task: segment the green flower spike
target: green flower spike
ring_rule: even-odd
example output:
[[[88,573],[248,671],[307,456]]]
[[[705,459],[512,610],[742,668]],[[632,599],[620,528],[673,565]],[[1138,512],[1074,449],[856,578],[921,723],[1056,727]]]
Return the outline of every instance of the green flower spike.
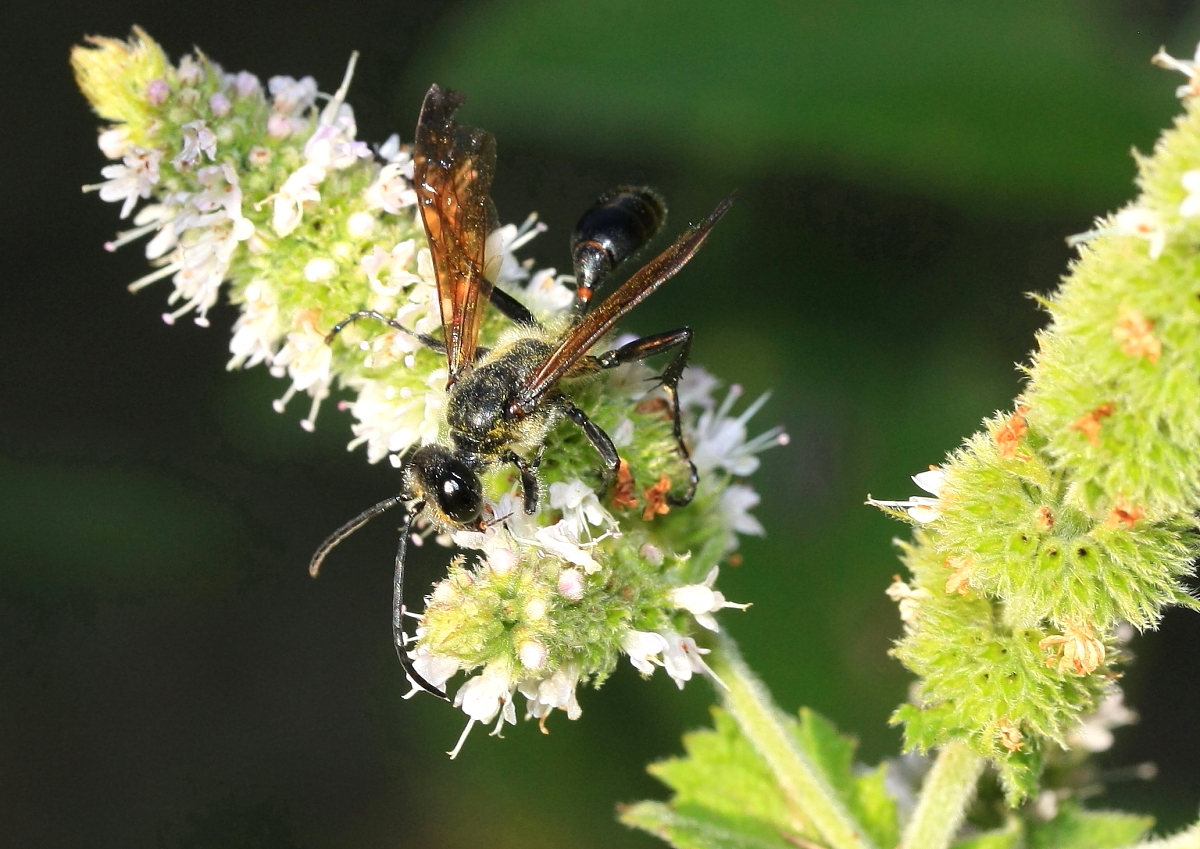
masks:
[[[893,720],[905,724],[907,746],[923,751],[959,740],[996,763],[1012,804],[1033,792],[1049,746],[1064,747],[1085,718],[1115,698],[1118,656],[1114,634],[1126,623],[1140,630],[1155,627],[1168,605],[1199,607],[1182,582],[1200,552],[1194,518],[1200,504],[1200,295],[1200,91],[1195,64],[1159,54],[1156,62],[1186,73],[1190,82],[1179,90],[1187,111],[1138,164],[1141,194],[1134,203],[1074,239],[1081,253],[1057,293],[1041,301],[1053,318],[1027,371],[1029,383],[1012,413],[997,415],[938,468],[913,477],[932,496],[872,503],[919,526],[913,543],[901,546],[913,580],[896,582],[888,593],[899,602],[905,631],[893,654],[921,677],[914,702],[898,709]]]

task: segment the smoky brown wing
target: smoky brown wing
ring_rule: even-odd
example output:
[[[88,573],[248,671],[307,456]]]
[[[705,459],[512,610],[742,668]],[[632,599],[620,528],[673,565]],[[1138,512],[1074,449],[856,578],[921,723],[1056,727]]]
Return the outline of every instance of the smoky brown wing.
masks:
[[[414,156],[414,180],[420,213],[428,239],[435,270],[449,374],[448,384],[452,384],[465,367],[474,361],[482,316],[493,287],[484,277],[484,247],[495,216],[488,195],[495,167],[495,140],[490,133],[457,123],[452,115],[466,100],[462,93],[433,85],[426,94],[416,129]]]
[[[569,332],[520,389],[512,405],[513,413],[526,414],[533,410],[562,377],[625,315],[683,267],[701,247],[713,227],[731,207],[734,197],[731,193],[702,221],[688,229],[668,248],[634,274],[598,306],[583,317]]]

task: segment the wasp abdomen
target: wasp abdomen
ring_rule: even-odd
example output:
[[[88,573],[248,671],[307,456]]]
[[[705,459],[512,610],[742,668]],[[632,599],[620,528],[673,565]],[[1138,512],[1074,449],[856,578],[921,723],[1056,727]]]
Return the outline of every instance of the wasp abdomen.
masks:
[[[571,249],[574,271],[581,300],[587,301],[597,283],[614,268],[646,244],[657,232],[665,221],[666,213],[665,203],[657,193],[646,187],[620,187],[602,195],[581,217],[572,236]]]

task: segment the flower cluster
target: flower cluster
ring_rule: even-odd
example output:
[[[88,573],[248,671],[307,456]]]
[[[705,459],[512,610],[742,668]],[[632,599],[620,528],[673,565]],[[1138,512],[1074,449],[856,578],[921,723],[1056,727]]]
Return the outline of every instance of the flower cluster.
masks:
[[[912,580],[897,579],[887,593],[899,603],[904,632],[893,653],[921,677],[914,700],[896,712],[910,747],[921,750],[953,740],[965,741],[997,764],[1011,802],[1033,792],[1050,744],[1096,746],[1107,734],[1088,730],[1087,717],[1118,703],[1119,632],[1155,627],[1167,606],[1200,607],[1183,582],[1199,554],[1194,517],[1200,507],[1200,403],[1200,308],[1195,285],[1200,264],[1200,106],[1196,65],[1159,54],[1155,61],[1184,73],[1190,82],[1178,90],[1187,111],[1159,142],[1152,156],[1139,158],[1141,197],[1078,238],[1080,257],[1058,291],[1042,302],[1053,317],[1027,370],[1028,384],[1011,413],[996,416],[943,464],[912,479],[931,495],[870,503],[917,525],[915,541],[902,547]]]
[[[368,461],[402,466],[410,449],[445,438],[446,360],[418,340],[441,334],[435,270],[415,201],[412,153],[395,135],[376,150],[357,140],[354,113],[346,100],[355,60],[335,94],[322,94],[313,78],[271,77],[265,84],[250,72],[228,73],[200,52],[173,65],[143,31],[125,41],[95,37],[71,54],[78,84],[103,120],[98,146],[112,160],[93,189],[134,224],[109,245],[113,249],[143,237],[154,271],[129,286],[135,291],[161,279],[171,280],[169,324],[189,314],[203,327],[223,288],[241,311],[232,331],[230,368],[264,365],[289,385],[275,406],[281,413],[296,394],[307,394],[312,402],[301,426],[313,429],[322,400],[342,389],[354,418],[352,449],[364,445]],[[538,470],[544,496],[538,514],[524,514],[515,473],[501,468],[486,478],[486,531],[461,531],[444,540],[464,551],[430,595],[408,652],[419,675],[440,687],[459,671],[469,675],[453,699],[473,724],[515,722],[514,698],[525,696],[527,716],[544,723],[552,709],[578,718],[577,685],[602,682],[623,655],[646,676],[660,666],[681,686],[696,673],[710,673],[692,630],[717,630],[716,612],[734,605],[715,586],[720,564],[737,548],[739,534],[763,533],[750,511],[759,498],[743,479],[758,467],[757,453],[787,440],[779,427],[752,439],[746,425],[766,397],[735,413],[740,387],[715,400],[716,379],[700,368],[689,368],[677,390],[684,434],[701,480],[689,507],[673,507],[672,495],[685,485],[689,468],[676,443],[670,399],[644,363],[631,363],[568,387],[572,401],[611,436],[623,460],[615,483],[599,497],[596,451],[570,421],[551,428]],[[550,326],[564,326],[576,298],[569,278],[518,261],[513,253],[543,229],[532,215],[522,226],[501,226],[487,237],[483,273]],[[390,321],[351,323],[330,343],[329,329],[353,312],[372,310]],[[489,310],[481,331],[482,345],[496,344],[506,324]]]

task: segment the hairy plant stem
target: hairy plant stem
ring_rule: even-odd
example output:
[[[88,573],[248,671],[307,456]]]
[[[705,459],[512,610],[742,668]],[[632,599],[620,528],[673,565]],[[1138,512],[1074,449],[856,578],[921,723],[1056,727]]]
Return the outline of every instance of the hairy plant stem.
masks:
[[[967,807],[975,795],[978,779],[985,764],[985,758],[961,743],[951,743],[942,747],[932,769],[923,783],[916,808],[903,836],[900,849],[942,849],[949,846],[964,818]]]
[[[726,708],[738,723],[741,730],[775,775],[779,787],[795,809],[810,821],[832,849],[874,849],[873,844],[818,768],[800,749],[789,728],[788,718],[774,703],[765,687],[744,662],[731,638],[722,633],[708,663],[726,687],[719,688]]]

